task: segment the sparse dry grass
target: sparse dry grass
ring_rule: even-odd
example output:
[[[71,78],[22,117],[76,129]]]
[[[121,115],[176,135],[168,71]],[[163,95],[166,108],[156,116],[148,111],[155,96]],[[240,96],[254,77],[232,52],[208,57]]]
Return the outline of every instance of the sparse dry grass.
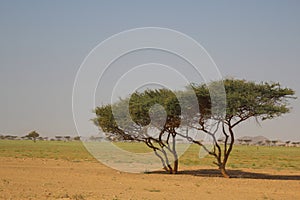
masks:
[[[296,147],[282,147],[250,146],[243,146],[235,145],[229,160],[228,167],[234,169],[242,168],[257,169],[295,170],[300,171],[300,148]],[[31,141],[22,141],[0,140],[0,157],[29,158],[36,158],[59,159],[76,162],[87,161],[95,161],[92,155],[90,155],[81,142],[76,141],[72,142],[54,141],[39,141],[35,143]],[[189,166],[208,166],[212,167],[214,159],[212,156],[206,156],[203,158],[199,159],[199,153],[200,147],[196,145],[191,145],[187,151],[180,158],[180,165]],[[142,143],[116,143],[117,146],[125,150],[138,153],[149,152],[149,149]]]

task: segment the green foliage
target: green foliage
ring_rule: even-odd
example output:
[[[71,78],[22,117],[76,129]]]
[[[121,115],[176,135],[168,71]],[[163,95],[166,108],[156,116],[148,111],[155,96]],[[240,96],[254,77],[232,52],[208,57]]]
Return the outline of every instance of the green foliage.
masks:
[[[289,98],[293,98],[294,92],[292,89],[286,88],[281,88],[280,83],[268,83],[264,82],[259,84],[252,82],[243,80],[225,79],[224,84],[227,96],[226,118],[230,118],[232,117],[242,119],[247,119],[251,117],[256,117],[263,120],[267,119],[271,119],[279,116],[290,111],[288,107],[287,101]]]
[[[25,136],[29,138],[30,138],[35,142],[36,142],[36,138],[40,137],[39,136],[39,134],[35,131],[33,131],[29,133]]]
[[[158,127],[161,122],[165,121],[164,127],[167,129],[173,129],[179,127],[180,123],[181,108],[175,94],[171,90],[161,89],[159,90],[147,90],[142,93],[137,92],[131,95],[131,97],[126,99],[122,99],[118,102],[112,105],[107,105],[95,108],[95,113],[97,117],[93,120],[94,124],[102,129],[106,133],[109,138],[114,136],[118,139],[137,140],[141,140],[145,137],[143,127],[148,126],[151,122],[154,127]],[[154,106],[159,105],[161,106]]]
[[[147,90],[141,93],[135,92],[130,98],[122,99],[115,104],[102,106],[95,109],[96,117],[93,122],[106,133],[108,138],[115,140],[131,140],[142,141],[156,152],[160,151],[166,156],[165,148],[174,155],[174,159],[177,160],[177,156],[175,144],[175,139],[177,135],[184,137],[189,141],[199,145],[205,149],[210,155],[214,156],[216,160],[215,164],[219,167],[225,177],[228,177],[225,170],[226,163],[233,148],[234,140],[234,127],[251,118],[258,120],[272,119],[282,115],[290,111],[288,100],[295,98],[295,92],[289,88],[282,88],[279,83],[266,83],[268,82],[256,83],[251,81],[231,79],[226,79],[223,81],[215,81],[208,84],[191,84],[186,90],[173,92],[165,89],[151,90]],[[204,144],[187,135],[188,133],[182,133],[183,129],[188,130],[188,128],[196,130],[198,134],[205,134],[212,139],[214,147],[213,150],[206,149]],[[216,133],[219,128],[225,137],[224,146],[220,145],[216,137]],[[146,130],[152,127],[158,129],[158,134],[150,136]],[[170,134],[172,137],[172,145],[170,145]],[[158,155],[162,162],[163,158]]]
[[[164,89],[158,90],[147,90],[142,93],[134,93],[131,97],[129,103],[129,109],[132,120],[136,123],[141,126],[146,126],[150,124],[151,120],[149,112],[152,107],[151,114],[156,117],[152,119],[152,123],[159,123],[160,121],[164,121],[166,116],[167,121],[165,125],[168,127],[172,126],[177,127],[180,125],[180,119],[181,109],[178,101],[175,95],[172,91]],[[163,107],[164,112],[158,107],[154,107],[154,105],[159,105]]]
[[[80,141],[80,136],[77,136],[75,137],[74,138],[75,141]]]
[[[226,79],[220,82],[218,81],[210,83],[210,87],[203,84],[199,85],[193,84],[192,86],[198,98],[201,113],[206,113],[210,114],[212,113],[210,109],[212,104],[210,96],[210,92],[218,93],[217,91],[210,91],[219,84],[223,83],[226,93],[226,114],[225,119],[229,120],[245,120],[251,117],[255,117],[262,120],[271,119],[282,115],[289,112],[291,110],[288,106],[288,99],[295,98],[294,96],[295,92],[289,88],[282,88],[279,83],[266,83],[268,82],[256,83],[251,81],[232,79]],[[221,98],[220,98],[215,100],[218,101],[215,105],[219,105],[221,110],[223,103]],[[215,113],[222,113],[221,111]],[[217,95],[214,95],[215,98]]]

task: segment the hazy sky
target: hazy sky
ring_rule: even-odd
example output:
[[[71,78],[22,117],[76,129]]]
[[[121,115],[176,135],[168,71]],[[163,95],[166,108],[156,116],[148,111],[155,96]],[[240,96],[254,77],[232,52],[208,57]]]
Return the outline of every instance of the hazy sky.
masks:
[[[229,76],[258,81],[277,81],[296,90],[298,97],[300,90],[300,81],[298,77],[300,73],[300,1],[279,1],[274,0],[264,1],[173,1],[86,1],[64,0],[34,1],[30,0],[24,1],[7,0],[0,2],[0,119],[0,133],[6,133],[18,135],[24,135],[31,130],[36,130],[43,135],[76,135],[72,114],[72,88],[77,71],[83,60],[92,49],[99,43],[112,35],[125,30],[140,27],[150,26],[170,28],[187,34],[204,46],[216,63],[223,76]],[[260,126],[248,121],[238,129],[237,136],[248,135],[264,135],[270,138],[288,140],[300,140],[299,130],[300,110],[300,100],[296,100],[291,104],[294,108],[291,113],[275,120],[262,123]]]

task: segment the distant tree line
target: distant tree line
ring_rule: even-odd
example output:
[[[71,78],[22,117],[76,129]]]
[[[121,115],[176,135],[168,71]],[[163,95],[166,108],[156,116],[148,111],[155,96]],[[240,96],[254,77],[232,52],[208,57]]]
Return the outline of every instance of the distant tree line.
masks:
[[[9,135],[1,134],[0,136],[0,140],[31,140],[35,142],[38,141],[80,141],[82,137],[78,136],[73,137],[69,136],[56,136],[53,138],[39,136],[41,135],[35,131],[31,131],[31,132],[25,135],[26,136],[21,136],[21,137],[13,135]]]

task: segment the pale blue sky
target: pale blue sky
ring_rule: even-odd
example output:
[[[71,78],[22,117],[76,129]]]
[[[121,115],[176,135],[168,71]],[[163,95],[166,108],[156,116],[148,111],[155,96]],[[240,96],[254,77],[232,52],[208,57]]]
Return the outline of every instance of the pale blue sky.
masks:
[[[274,0],[262,1],[162,1],[70,1],[52,0],[46,1],[32,0],[22,1],[9,0],[0,2],[0,133],[4,133],[24,135],[31,130],[36,130],[43,135],[76,135],[72,114],[72,88],[76,73],[85,56],[100,42],[112,35],[125,30],[138,27],[152,26],[170,28],[184,33],[192,37],[205,47],[218,66],[223,76],[230,76],[252,80],[261,81],[265,80],[278,81],[284,85],[295,89],[298,96],[300,91],[300,81],[298,77],[300,70],[300,1],[278,1]],[[295,109],[289,114],[276,120],[262,123],[261,127],[250,122],[238,129],[238,136],[245,135],[264,135],[271,138],[300,140],[298,123],[300,118],[300,105],[299,100],[295,100],[292,105]]]

